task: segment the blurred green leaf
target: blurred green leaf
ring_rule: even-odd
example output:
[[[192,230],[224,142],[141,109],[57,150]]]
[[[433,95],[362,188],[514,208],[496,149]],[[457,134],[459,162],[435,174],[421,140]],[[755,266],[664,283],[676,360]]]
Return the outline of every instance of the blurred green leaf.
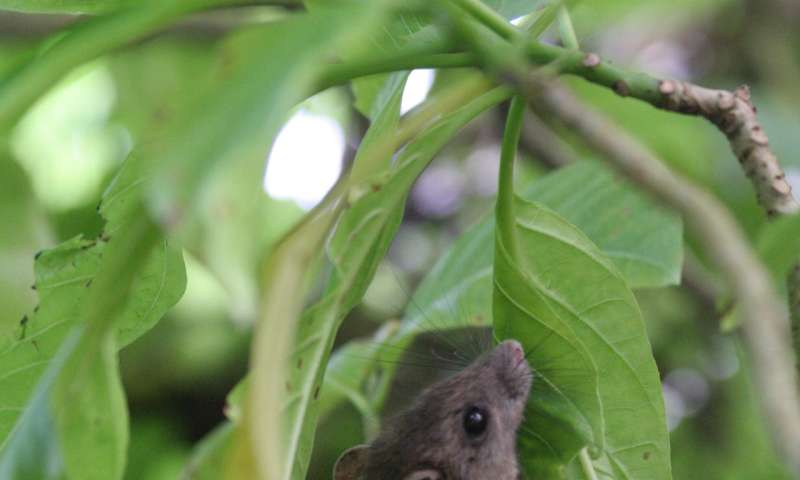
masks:
[[[41,302],[32,316],[24,318],[13,332],[1,339],[0,350],[1,365],[0,388],[10,393],[1,399],[0,431],[3,445],[13,441],[25,442],[28,432],[19,416],[24,408],[35,408],[28,402],[36,385],[43,383],[42,376],[56,353],[62,347],[69,332],[82,325],[91,310],[104,307],[92,304],[97,294],[91,287],[106,257],[114,258],[117,254],[111,245],[126,241],[130,233],[127,222],[134,217],[145,174],[140,168],[143,164],[132,157],[125,164],[104,196],[101,212],[107,220],[103,238],[95,240],[74,238],[40,254],[36,262],[36,287]],[[76,461],[106,448],[123,448],[126,441],[126,412],[116,365],[116,351],[151,328],[180,297],[185,287],[185,275],[181,253],[161,240],[158,246],[146,259],[137,259],[137,273],[130,278],[130,292],[123,288],[118,294],[131,293],[107,321],[114,327],[113,336],[98,338],[81,336],[80,345],[86,348],[78,353],[93,359],[85,365],[70,357],[60,369],[68,388],[56,390],[66,394],[71,401],[54,402],[50,407],[57,420],[56,431],[63,442],[73,432],[86,432],[69,438],[81,440],[66,442],[62,448],[67,468],[74,473]],[[124,450],[106,456],[112,470],[96,469],[101,478],[116,478],[124,464]],[[70,383],[79,375],[83,382]],[[15,427],[14,434],[9,433],[17,422],[22,426]],[[81,478],[91,478],[85,472]]]
[[[110,12],[120,8],[137,4],[130,0],[0,0],[0,10],[7,10],[31,13],[59,13],[82,14],[93,14]]]
[[[188,13],[217,5],[223,5],[235,0],[171,0],[167,1],[149,1],[138,8],[128,9],[111,15],[92,18],[85,20],[47,40],[40,53],[8,72],[5,78],[0,79],[0,131],[10,128],[29,107],[46,91],[71,70],[79,65],[140,37],[157,30]]]
[[[58,437],[54,433],[56,429],[54,416],[48,404],[53,389],[53,385],[67,358],[74,350],[79,333],[76,326],[65,339],[44,373],[20,419],[15,433],[9,436],[10,440],[0,448],[0,478],[11,480],[66,480],[63,457]]]
[[[0,314],[0,339],[7,335],[12,335],[24,313],[29,311],[35,304],[35,293],[29,288],[35,280],[30,265],[36,250],[44,244],[49,233],[44,221],[44,215],[37,206],[29,181],[24,172],[12,158],[0,149],[0,217],[3,221],[0,225],[0,305],[4,306]]]
[[[228,449],[232,440],[232,436],[235,426],[233,422],[227,420],[217,427],[194,447],[194,451],[181,475],[179,480],[216,480],[223,478],[225,462],[229,453]]]
[[[233,149],[209,171],[194,201],[197,213],[184,228],[192,232],[183,238],[184,248],[194,254],[214,273],[230,294],[229,308],[234,319],[245,324],[251,323],[256,314],[258,284],[258,267],[274,242],[302,217],[302,211],[294,202],[274,200],[265,193],[262,182],[254,180],[263,178],[268,147],[263,136],[253,135],[231,143]],[[239,55],[237,49],[247,48],[234,38],[219,49],[209,42],[198,44],[183,42],[150,42],[113,56],[111,65],[115,80],[121,86],[116,117],[132,130],[136,141],[147,151],[153,143],[165,142],[176,128],[175,122],[186,122],[183,109],[201,95],[211,95],[210,90],[225,90],[228,79],[220,73],[229,68]]]
[[[166,158],[178,158],[166,178],[183,180],[175,201],[166,201],[182,211],[195,190],[203,183],[202,174],[197,174],[198,162],[208,168],[208,164],[229,151],[241,136],[262,134],[267,140],[274,135],[289,109],[312,89],[315,77],[324,65],[320,60],[330,53],[347,50],[363,43],[364,36],[378,24],[384,11],[383,1],[366,8],[329,8],[324,16],[319,11],[270,26],[239,44],[244,60],[243,66],[232,67],[225,91],[211,99],[211,111],[218,107],[219,115],[204,115],[204,122],[191,125],[192,135],[178,135],[179,143]],[[284,388],[283,369],[298,315],[302,306],[304,275],[338,211],[342,191],[336,191],[281,242],[268,259],[264,272],[266,289],[262,296],[262,318],[268,319],[270,326],[259,325],[254,342],[253,382],[250,386],[239,431],[234,433],[234,457],[226,474],[230,477],[276,475],[286,467],[284,474],[294,477],[308,466],[299,448],[311,448],[301,443],[300,430],[306,427],[304,405],[294,414],[280,415]],[[289,441],[279,441],[282,433],[274,425],[288,418],[292,420]],[[197,133],[203,139],[225,130],[231,134],[221,142],[198,142]],[[281,69],[262,69],[258,59],[266,57],[280,65]],[[308,369],[319,368],[318,362],[308,361]],[[300,43],[307,47],[299,52],[294,46]],[[263,52],[252,47],[259,44],[265,47]],[[240,88],[230,89],[230,83],[239,84]],[[353,30],[353,23],[361,27]],[[255,444],[260,452],[255,454]]]
[[[290,361],[289,383],[292,387],[284,409],[288,434],[289,457],[292,462],[291,478],[302,479],[306,476],[317,424],[319,390],[336,333],[344,317],[362,298],[402,219],[404,199],[411,182],[421,170],[418,165],[413,165],[406,182],[401,176],[379,191],[368,193],[348,208],[340,219],[330,243],[329,255],[333,269],[322,298],[306,311],[300,321]],[[360,146],[352,167],[351,180],[355,184],[369,180],[389,167],[390,156],[373,158],[376,151],[392,139],[397,129],[401,97],[406,75],[396,75],[387,86],[382,110],[367,132]],[[428,163],[423,160],[422,167]]]
[[[316,425],[315,410],[316,402],[311,401],[312,393],[310,389],[319,384],[319,377],[326,363],[324,357],[329,349],[328,342],[333,339],[316,329],[303,329],[303,325],[310,325],[316,318],[310,308],[301,323],[296,344],[303,345],[317,339],[315,356],[323,355],[315,364],[309,364],[303,369],[304,358],[297,358],[298,368],[293,369],[289,383],[299,387],[299,393],[293,402],[305,408],[306,412],[294,410],[292,421],[286,422],[289,428],[299,428],[296,432],[295,443],[303,456],[294,458],[294,467],[301,472],[306,468],[312,444],[309,438],[313,439],[314,429]],[[398,75],[386,88],[387,94],[383,96],[383,111],[370,128],[361,144],[358,155],[363,157],[364,152],[375,146],[375,142],[384,142],[394,134],[399,118],[399,103],[406,75]],[[335,331],[342,317],[353,306],[337,305],[347,293],[352,299],[364,294],[357,291],[348,292],[345,287],[333,288],[334,280],[328,284],[326,298],[315,306],[318,318],[330,312],[334,319],[324,323],[327,332],[331,328]],[[235,423],[240,420],[247,383],[247,378],[237,385],[228,398],[228,415]],[[372,169],[388,168],[388,159],[378,158],[375,166],[365,165],[358,161],[357,155],[352,176],[367,177],[375,173]],[[346,239],[348,229],[339,227],[334,242],[340,244],[340,248],[347,248],[346,244],[342,246],[342,238]],[[352,214],[345,214],[345,218],[360,222],[361,218]],[[227,448],[225,444],[220,443],[215,448]],[[367,265],[368,274],[373,265]],[[351,283],[356,279],[348,276]],[[294,355],[307,352],[301,350]],[[355,270],[361,273],[357,264]]]
[[[764,225],[756,241],[757,250],[762,260],[772,275],[781,291],[785,292],[786,288],[785,282],[787,274],[793,265],[800,261],[800,215],[795,214],[777,219]]]

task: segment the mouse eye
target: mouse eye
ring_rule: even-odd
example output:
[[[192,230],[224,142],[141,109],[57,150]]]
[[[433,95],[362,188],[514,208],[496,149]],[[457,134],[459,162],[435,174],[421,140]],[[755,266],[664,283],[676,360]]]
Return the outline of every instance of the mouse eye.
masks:
[[[464,428],[468,435],[476,437],[484,433],[488,424],[488,412],[482,408],[476,407],[471,407],[465,413],[463,421]]]

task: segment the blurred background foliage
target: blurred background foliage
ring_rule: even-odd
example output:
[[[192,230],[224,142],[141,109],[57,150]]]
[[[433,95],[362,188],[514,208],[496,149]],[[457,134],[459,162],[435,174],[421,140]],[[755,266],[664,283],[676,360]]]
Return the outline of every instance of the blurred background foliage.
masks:
[[[168,30],[74,70],[33,107],[15,129],[0,164],[0,334],[8,334],[35,305],[32,263],[35,252],[77,235],[96,236],[103,225],[96,208],[104,188],[125,157],[138,146],[155,141],[184,98],[223,61],[213,48],[234,27],[283,15],[283,10],[256,6],[195,16]],[[282,193],[280,199],[263,192],[243,191],[237,162],[226,162],[203,194],[204,213],[186,249],[188,287],[179,304],[150,332],[122,352],[121,365],[131,413],[131,447],[126,478],[140,480],[174,479],[180,475],[193,445],[224,419],[225,396],[245,373],[256,292],[256,266],[271,244],[290,228],[314,200],[306,194]],[[584,47],[620,64],[661,76],[682,78],[721,88],[750,83],[762,121],[796,191],[800,191],[800,29],[800,4],[792,0],[599,0],[577,4],[573,16]],[[637,290],[661,375],[672,439],[674,478],[750,479],[788,479],[769,448],[746,372],[748,366],[735,336],[721,331],[717,279],[703,269],[703,257],[689,246],[687,256],[699,272],[680,287]],[[402,226],[362,303],[344,324],[336,344],[367,335],[404,312],[410,292],[456,237],[492,208],[503,114],[499,109],[479,118],[439,156],[413,189]],[[722,197],[755,242],[765,222],[751,188],[717,130],[698,119],[668,114],[576,79],[569,82],[583,98],[603,110],[655,150],[670,166]],[[297,114],[333,123],[342,135],[341,148],[328,162],[347,164],[368,122],[352,107],[352,93],[344,87],[316,96],[298,108]],[[335,458],[348,446],[363,440],[362,416],[348,403],[329,411],[321,422],[308,478],[327,478]],[[10,67],[67,18],[0,13],[0,72]],[[408,86],[409,108],[453,73],[414,72]],[[548,172],[553,164],[538,151],[525,152],[523,182]],[[267,160],[257,141],[235,151],[243,159]],[[314,154],[295,143],[288,151],[304,158]],[[588,154],[576,146],[565,151],[574,160]],[[324,168],[309,158],[304,168]],[[569,140],[571,134],[551,125]]]

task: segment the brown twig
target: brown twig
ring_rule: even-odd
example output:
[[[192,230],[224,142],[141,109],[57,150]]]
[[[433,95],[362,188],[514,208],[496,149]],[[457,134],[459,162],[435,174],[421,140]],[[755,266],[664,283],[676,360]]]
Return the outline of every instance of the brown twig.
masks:
[[[790,214],[800,211],[800,205],[792,195],[790,186],[776,157],[770,148],[768,139],[756,117],[756,109],[750,99],[749,89],[741,86],[734,92],[704,88],[687,82],[666,80],[660,83],[659,91],[664,95],[663,108],[667,110],[702,116],[716,125],[728,138],[732,149],[755,188],[759,202],[770,216]]]
[[[609,164],[668,206],[682,213],[687,225],[705,246],[712,260],[729,283],[732,290],[740,302],[744,313],[743,334],[753,361],[754,382],[759,388],[761,401],[777,449],[796,474],[800,476],[800,401],[791,347],[788,340],[789,328],[783,305],[773,288],[770,277],[751,249],[735,221],[725,207],[714,197],[670,172],[659,159],[629,135],[596,112],[587,109],[563,88],[536,82],[525,89],[528,96],[583,137],[590,146],[604,155]]]

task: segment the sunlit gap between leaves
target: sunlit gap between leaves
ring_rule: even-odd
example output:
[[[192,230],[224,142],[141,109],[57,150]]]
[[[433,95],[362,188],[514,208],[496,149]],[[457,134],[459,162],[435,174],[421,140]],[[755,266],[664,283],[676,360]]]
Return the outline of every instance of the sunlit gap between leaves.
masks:
[[[268,156],[266,171],[264,179],[264,189],[272,198],[295,201],[302,209],[309,210],[319,203],[334,184],[342,172],[344,155],[346,147],[345,126],[329,112],[312,111],[305,106],[301,106],[280,131]],[[433,84],[435,72],[429,69],[413,70],[408,79],[401,102],[401,113],[406,113],[425,100]]]

